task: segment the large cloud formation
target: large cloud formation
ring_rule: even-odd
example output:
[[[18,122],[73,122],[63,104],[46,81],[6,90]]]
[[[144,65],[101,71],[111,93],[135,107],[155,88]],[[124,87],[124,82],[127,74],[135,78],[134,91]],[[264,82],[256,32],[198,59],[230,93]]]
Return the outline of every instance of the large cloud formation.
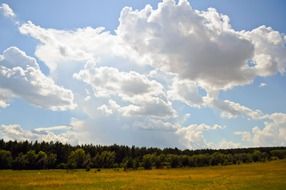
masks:
[[[37,106],[53,110],[63,110],[72,109],[76,106],[73,102],[73,95],[71,91],[57,85],[56,85],[54,81],[43,74],[40,69],[35,59],[26,55],[23,51],[15,47],[11,47],[6,49],[0,57],[0,91],[2,92],[0,98],[0,106],[3,107],[7,106],[7,102],[9,98],[14,97],[20,97]]]
[[[120,19],[120,24],[117,30],[117,34],[133,48],[137,50],[140,54],[149,58],[151,64],[164,70],[178,74],[179,78],[195,81],[201,86],[208,90],[215,90],[228,89],[238,85],[250,84],[256,76],[268,76],[277,72],[284,73],[286,53],[284,36],[278,32],[273,30],[269,27],[262,26],[251,31],[236,31],[230,26],[229,18],[225,15],[219,14],[216,10],[211,8],[206,11],[199,11],[193,10],[187,1],[180,1],[177,5],[175,1],[164,1],[158,5],[158,9],[154,10],[150,6],[146,6],[143,10],[132,10],[132,8],[124,8],[121,13]]]
[[[48,77],[42,73],[35,59],[29,57],[17,48],[8,48],[0,58],[0,91],[0,107],[6,107],[11,96],[21,97],[35,105],[53,110],[75,109],[75,101],[78,105],[75,112],[84,114],[85,118],[83,122],[84,127],[78,134],[84,133],[86,137],[79,139],[79,143],[114,143],[156,146],[176,146],[186,148],[200,148],[213,147],[218,148],[240,146],[236,143],[225,140],[214,143],[205,138],[205,133],[214,133],[225,128],[215,124],[186,123],[186,118],[190,115],[173,105],[178,101],[194,109],[218,109],[222,118],[229,119],[240,117],[252,120],[264,121],[265,125],[261,127],[255,127],[250,131],[237,131],[235,135],[241,135],[245,142],[251,141],[252,145],[283,145],[286,141],[282,136],[276,141],[272,138],[277,134],[284,134],[285,130],[279,121],[282,113],[265,114],[261,110],[253,109],[230,100],[221,100],[219,95],[221,91],[228,91],[235,87],[251,84],[256,77],[264,77],[285,73],[286,61],[285,35],[278,32],[269,27],[261,26],[250,31],[237,31],[231,27],[229,16],[221,14],[213,8],[203,11],[194,10],[187,0],[178,1],[166,0],[158,4],[158,8],[154,9],[149,5],[141,10],[134,10],[128,6],[122,9],[119,19],[119,24],[114,33],[101,28],[86,27],[68,31],[41,27],[30,21],[24,23],[18,28],[21,34],[29,36],[39,41],[34,55],[49,67]],[[10,130],[15,132],[20,131],[19,127],[12,126],[1,126],[6,135]],[[9,53],[14,55],[13,61],[9,60]]]

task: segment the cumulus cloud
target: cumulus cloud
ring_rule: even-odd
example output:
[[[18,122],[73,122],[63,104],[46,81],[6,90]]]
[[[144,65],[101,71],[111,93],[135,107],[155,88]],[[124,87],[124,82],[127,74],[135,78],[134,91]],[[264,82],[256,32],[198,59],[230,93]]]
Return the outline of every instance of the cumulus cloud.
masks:
[[[274,30],[271,27],[261,26],[250,31],[244,31],[240,33],[254,44],[254,58],[253,56],[254,66],[256,71],[256,75],[261,76],[269,76],[274,74],[278,72],[281,73],[285,73],[286,63],[286,50],[285,45],[286,41],[285,39],[285,35]]]
[[[286,114],[284,113],[274,113],[269,115],[268,114],[268,118],[273,122],[276,124],[282,125],[280,124],[286,124]]]
[[[176,111],[172,108],[172,106],[170,102],[166,102],[163,100],[159,98],[153,98],[148,100],[149,99],[142,101],[144,102],[138,102],[138,104],[136,105],[129,105],[125,107],[122,108],[122,111],[124,115],[129,116],[139,115],[140,116],[159,117],[173,117],[176,115]]]
[[[266,123],[264,127],[263,128],[255,127],[253,128],[251,133],[252,135],[252,140],[254,145],[259,146],[285,146],[286,144],[286,134],[285,123],[284,126],[283,126],[272,123]]]
[[[122,10],[120,18],[120,24],[116,33],[124,40],[143,55],[149,57],[153,65],[171,72],[177,73],[181,78],[199,82],[203,86],[210,89],[214,88],[219,89],[229,88],[236,85],[249,83],[254,75],[252,69],[247,66],[246,61],[252,57],[254,48],[252,43],[242,37],[237,33],[231,29],[228,18],[224,15],[219,14],[216,10],[210,9],[205,12],[201,12],[193,10],[187,1],[182,1],[178,4],[173,1],[165,1],[158,4],[158,9],[154,10],[149,6],[140,11],[127,8]]]
[[[182,102],[191,107],[200,107],[203,105],[204,101],[199,92],[198,86],[194,82],[187,80],[181,80],[175,79],[175,80],[172,85],[171,89],[168,93],[169,98],[173,100],[177,100]]]
[[[204,124],[192,124],[187,127],[179,128],[176,132],[180,137],[179,139],[182,144],[186,147],[194,149],[198,149],[203,147],[205,148],[210,147],[210,145],[204,137],[203,133],[206,131],[210,130],[214,130],[223,128],[223,127],[219,125],[215,125],[211,126]]]
[[[187,148],[224,147],[234,147],[239,146],[236,142],[224,140],[214,145],[205,138],[204,134],[209,131],[221,129],[219,125],[194,124],[181,122],[178,115],[182,115],[181,110],[175,108],[174,102],[179,101],[191,107],[198,108],[214,108],[220,110],[222,117],[227,118],[243,117],[254,120],[263,120],[267,121],[264,128],[255,128],[250,132],[237,132],[237,135],[242,135],[244,140],[256,143],[271,141],[268,134],[276,135],[281,133],[281,122],[284,117],[279,114],[268,115],[259,110],[253,109],[230,100],[219,100],[219,93],[240,86],[250,84],[257,77],[266,77],[279,73],[284,74],[286,62],[285,35],[278,32],[269,27],[262,26],[249,31],[237,31],[231,27],[229,16],[221,14],[213,8],[203,11],[194,10],[187,0],[178,1],[166,0],[158,4],[158,8],[154,9],[148,4],[143,10],[134,10],[126,6],[121,12],[119,23],[115,33],[107,31],[103,27],[95,28],[89,27],[72,30],[61,30],[49,28],[45,28],[28,21],[18,27],[21,34],[27,35],[39,41],[34,55],[49,67],[49,77],[42,73],[36,60],[26,55],[22,51],[15,48],[7,49],[0,57],[0,91],[6,92],[0,94],[0,107],[7,107],[10,99],[16,97],[21,97],[35,105],[53,110],[62,110],[73,109],[76,101],[78,105],[76,112],[88,115],[81,125],[79,134],[83,134],[84,138],[80,142],[89,142],[106,144],[113,143],[155,146],[175,146]],[[14,133],[18,132],[31,138],[41,138],[36,135],[53,134],[57,131],[66,129],[61,126],[49,128],[41,128],[31,131],[22,130],[14,126]],[[279,144],[285,140],[272,141]],[[73,89],[74,94],[65,88]]]
[[[133,71],[127,72],[120,72],[118,69],[110,67],[100,67],[90,66],[87,64],[85,68],[78,73],[73,76],[77,79],[81,80],[86,83],[93,88],[95,96],[113,98],[118,96],[124,101],[126,101],[130,104],[126,106],[121,106],[120,111],[123,115],[128,116],[138,115],[143,116],[151,116],[166,117],[175,115],[175,111],[172,107],[171,103],[167,99],[163,90],[163,86],[159,83],[157,81],[148,79],[146,76]],[[103,105],[98,108],[106,113],[111,112],[106,106],[107,105]]]
[[[0,108],[4,108],[8,106],[9,106],[9,98],[11,98],[11,93],[6,90],[0,88]]]
[[[23,51],[15,47],[11,47],[6,49],[0,57],[0,87],[1,91],[5,91],[7,93],[1,95],[1,102],[4,102],[2,107],[8,104],[3,101],[3,96],[6,100],[13,97],[20,97],[24,99],[34,105],[41,107],[47,108],[53,110],[63,110],[72,109],[76,106],[73,102],[73,95],[71,91],[57,85],[56,85],[54,81],[42,73],[35,59],[26,55]]]
[[[90,66],[88,63],[83,70],[73,76],[75,78],[84,82],[90,85],[94,90],[95,96],[105,96],[118,95],[125,100],[133,102],[142,96],[144,97],[159,96],[164,94],[162,90],[163,86],[159,83],[153,80],[150,80],[145,76],[133,71],[127,72],[121,72],[117,69],[112,67],[102,67]]]
[[[13,125],[0,125],[0,131],[1,137],[5,140],[17,140],[22,141],[26,140],[31,141],[48,141],[46,142],[53,141],[59,141],[65,143],[65,142],[69,142],[69,138],[67,136],[63,135],[57,135],[51,132],[41,132],[41,133],[35,130],[24,130],[21,126],[16,124],[11,124]]]
[[[89,27],[81,28],[71,31],[46,28],[36,25],[30,21],[20,25],[19,30],[22,34],[31,36],[32,37],[40,42],[37,46],[35,54],[40,60],[46,63],[52,73],[53,72],[64,67],[66,69],[72,69],[71,62],[75,62],[83,65],[87,62],[94,63],[100,61],[99,65],[103,61],[110,62],[115,61],[118,65],[121,59],[124,62],[130,62],[140,64],[140,56],[133,49],[123,45],[123,42],[118,37],[111,34],[102,27],[94,28]]]
[[[25,129],[19,125],[18,124],[0,125],[0,136],[5,140],[17,140],[22,141],[26,140],[31,141],[44,141],[49,142],[51,141],[56,142],[56,141],[64,143],[69,143],[75,145],[79,144],[80,143],[85,143],[84,139],[86,134],[85,133],[81,131],[83,125],[82,121],[78,120],[79,119],[72,118],[70,124],[68,125],[53,126],[49,127],[37,128],[31,130]]]
[[[274,114],[267,115],[266,121],[264,122],[264,126],[260,127],[256,126],[257,127],[253,127],[251,131],[240,131],[234,133],[237,135],[241,135],[243,141],[250,142],[255,146],[285,146],[286,144],[286,127],[285,129],[286,123],[286,114],[284,113],[272,113]]]
[[[120,25],[118,26],[117,33],[129,45],[138,51],[141,55],[149,58],[153,66],[178,74],[179,78],[195,81],[201,86],[209,91],[214,90],[228,89],[240,85],[250,84],[256,76],[268,76],[278,72],[285,73],[285,39],[282,34],[268,27],[260,27],[251,31],[236,31],[231,27],[228,17],[219,13],[214,9],[209,9],[206,11],[198,11],[193,9],[186,0],[178,3],[174,1],[170,0],[158,3],[158,9],[153,9],[150,5],[141,10],[134,10],[128,7],[122,10],[120,18]],[[251,60],[255,62],[255,65],[250,64]]]
[[[257,110],[254,110],[248,107],[242,105],[238,103],[233,102],[229,100],[223,100],[225,101],[218,100],[214,99],[211,104],[216,108],[219,108],[217,109],[221,110],[221,117],[226,118],[235,118],[239,116],[245,117],[248,118],[255,120],[260,120],[265,118],[266,117],[264,113],[262,111],[255,109]]]
[[[236,135],[242,136],[241,137],[242,141],[247,142],[251,141],[251,137],[252,138],[250,133],[246,131],[237,131],[233,133]]]
[[[14,18],[16,15],[13,10],[12,10],[8,4],[4,3],[3,2],[0,6],[0,13],[1,13],[6,17],[10,18]]]
[[[4,108],[8,106],[8,105],[5,100],[1,99],[0,100],[0,108]]]

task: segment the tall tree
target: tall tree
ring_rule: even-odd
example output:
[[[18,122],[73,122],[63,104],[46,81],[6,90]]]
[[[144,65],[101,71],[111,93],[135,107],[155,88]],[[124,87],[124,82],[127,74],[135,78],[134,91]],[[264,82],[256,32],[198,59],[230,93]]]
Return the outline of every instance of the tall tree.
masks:
[[[11,167],[12,161],[13,160],[11,154],[11,152],[6,150],[0,150],[0,169],[7,169]]]

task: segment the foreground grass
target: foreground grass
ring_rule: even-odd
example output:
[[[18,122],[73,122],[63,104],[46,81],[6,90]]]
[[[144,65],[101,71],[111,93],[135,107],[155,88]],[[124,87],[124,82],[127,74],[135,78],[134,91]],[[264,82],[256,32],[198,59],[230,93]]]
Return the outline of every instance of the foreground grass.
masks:
[[[217,190],[230,189],[234,190],[239,189],[252,190],[250,189],[269,190],[286,189],[286,160],[239,165],[181,169],[144,170],[133,171],[123,172],[125,171],[104,170],[97,172],[93,171],[87,172],[80,170],[72,172],[68,172],[64,170],[18,171],[4,170],[0,171],[0,189],[3,190],[52,190],[89,190],[93,189],[100,190],[107,190],[105,189],[115,190],[119,189],[126,190],[167,190],[165,189],[180,190],[190,189],[194,190],[211,189]]]

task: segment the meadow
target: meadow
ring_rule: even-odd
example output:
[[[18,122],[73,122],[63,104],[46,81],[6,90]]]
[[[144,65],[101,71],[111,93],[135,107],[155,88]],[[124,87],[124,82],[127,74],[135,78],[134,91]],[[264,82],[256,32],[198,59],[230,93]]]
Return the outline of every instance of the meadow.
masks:
[[[225,166],[219,166],[195,168],[165,169],[141,170],[132,170],[128,171],[109,169],[98,171],[94,169],[88,172],[84,170],[75,170],[71,171],[63,170],[25,170],[21,171],[5,170],[0,170],[0,189],[3,190],[61,190],[108,190],[106,189],[115,190],[119,189],[126,190],[165,190],[169,189],[176,190],[197,189],[201,190],[208,189],[221,190],[225,189],[240,190],[249,190],[253,189],[266,190],[282,190],[286,189],[286,159],[262,163],[256,163]]]

